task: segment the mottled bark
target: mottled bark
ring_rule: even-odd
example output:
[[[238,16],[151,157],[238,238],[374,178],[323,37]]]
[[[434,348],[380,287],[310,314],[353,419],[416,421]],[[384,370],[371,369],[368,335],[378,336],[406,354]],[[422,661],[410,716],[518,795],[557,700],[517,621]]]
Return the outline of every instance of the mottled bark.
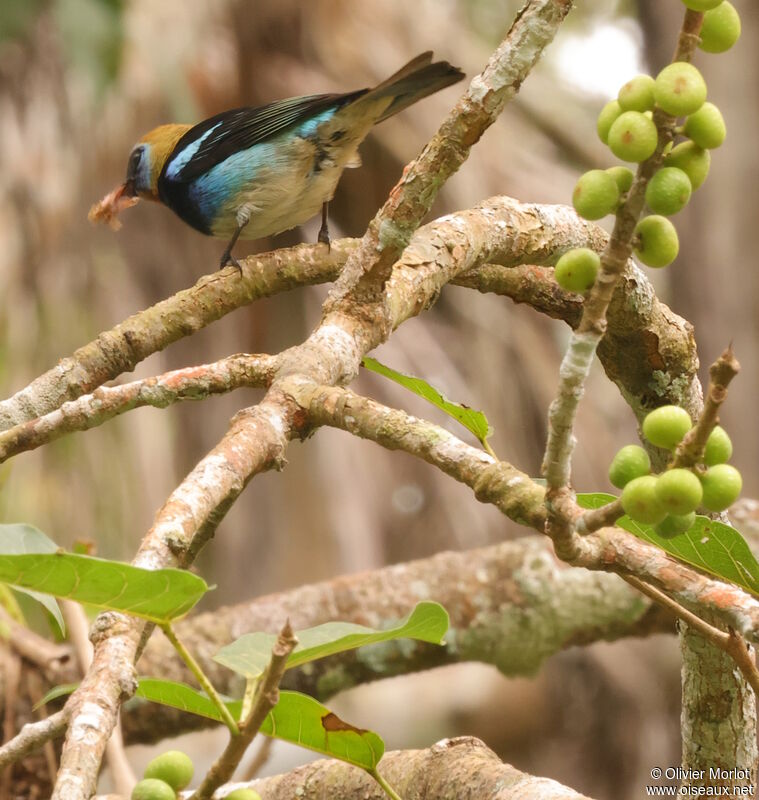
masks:
[[[389,752],[380,762],[379,771],[404,800],[479,800],[484,797],[493,800],[590,800],[584,796],[550,779],[532,776],[503,763],[479,740],[469,737],[460,737],[441,741],[427,750]],[[320,760],[288,773],[249,783],[266,800],[325,800],[357,800],[386,800],[387,794],[362,770],[338,761]]]
[[[420,600],[439,601],[449,612],[451,623],[443,648],[406,639],[335,656],[287,673],[282,685],[325,700],[338,692],[366,682],[464,661],[491,663],[507,676],[534,675],[549,657],[565,648],[593,642],[674,630],[672,617],[615,576],[570,568],[555,558],[549,542],[544,537],[530,537],[473,551],[441,553],[429,558],[346,576],[205,613],[177,623],[177,633],[195,655],[220,692],[241,697],[243,680],[211,659],[218,649],[246,632],[275,631],[287,617],[296,630],[338,619],[380,628],[399,620]],[[122,721],[129,742],[153,741],[209,724],[206,720],[134,699],[128,704]],[[137,666],[138,674],[191,682],[191,676],[163,637],[152,637]]]

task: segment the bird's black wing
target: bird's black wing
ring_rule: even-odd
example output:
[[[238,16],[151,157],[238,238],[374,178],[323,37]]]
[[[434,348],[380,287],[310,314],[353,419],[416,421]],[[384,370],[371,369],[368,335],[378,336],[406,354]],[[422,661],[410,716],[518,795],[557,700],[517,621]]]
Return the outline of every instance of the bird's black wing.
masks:
[[[233,154],[265,140],[289,127],[299,124],[333,107],[339,108],[366,93],[366,88],[346,94],[325,94],[290,98],[258,107],[244,107],[223,112],[200,123],[189,130],[177,143],[162,172],[162,178],[166,177],[167,171],[184,150],[212,130],[184,165],[170,177],[171,182],[186,183],[198,177]]]

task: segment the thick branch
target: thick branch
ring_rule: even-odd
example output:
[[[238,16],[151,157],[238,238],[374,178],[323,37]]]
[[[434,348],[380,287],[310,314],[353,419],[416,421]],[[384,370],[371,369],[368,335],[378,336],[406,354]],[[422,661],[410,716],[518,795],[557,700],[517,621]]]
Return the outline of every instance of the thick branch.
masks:
[[[322,247],[304,245],[261,254],[242,260],[243,272],[231,268],[202,277],[194,286],[134,315],[81,348],[7,400],[0,402],[0,431],[56,410],[65,401],[75,399],[123,373],[131,371],[142,360],[172,343],[199,330],[233,310],[263,297],[282,292],[298,286],[320,283],[334,278],[345,260],[347,251],[354,247],[353,240],[334,241],[329,251]]]
[[[185,566],[213,533],[226,512],[253,474],[280,464],[284,445],[281,436],[282,428],[277,407],[263,404],[238,415],[224,438],[195,468],[171,496],[157,515],[154,524],[144,539],[133,564],[152,569],[168,566]],[[60,800],[91,797],[95,790],[95,784],[105,745],[114,726],[123,697],[129,697],[134,691],[134,665],[145,627],[145,623],[119,614],[109,613],[98,616],[93,635],[95,650],[92,665],[66,707],[70,720],[53,798]]]
[[[358,240],[335,241],[329,254],[323,246],[309,245],[254,256],[244,262],[244,275],[220,273],[201,279],[197,285],[137,314],[99,337],[8,400],[0,402],[0,429],[35,419],[37,414],[54,412],[67,397],[77,397],[131,368],[141,359],[260,296],[336,278]],[[438,266],[453,272],[450,282],[511,297],[517,302],[526,302],[542,312],[562,319],[575,328],[582,310],[577,296],[560,290],[553,279],[553,270],[535,264],[552,264],[565,249],[584,246],[601,251],[609,238],[600,227],[580,220],[570,208],[524,204],[505,198],[494,198],[475,209],[433,223],[419,230],[401,261],[412,269],[437,255],[441,236],[451,249],[458,245],[455,258],[439,261]],[[695,344],[691,326],[658,301],[645,275],[630,263],[609,309],[609,331],[599,347],[599,355],[609,377],[615,381],[639,418],[653,405],[670,402],[689,408],[691,396],[697,393]],[[512,248],[499,247],[491,262],[473,249],[491,246],[477,231],[482,222],[497,232],[505,224],[514,241]],[[418,313],[435,297],[410,298],[413,308],[403,314]],[[450,220],[460,229],[473,228],[471,237],[451,239]],[[69,384],[69,372],[80,374],[83,382]],[[465,255],[468,263],[451,270]],[[139,353],[128,343],[140,342]],[[21,400],[34,395],[34,403]]]
[[[531,524],[542,532],[544,516],[539,503],[544,490],[508,464],[496,463],[487,455],[459,440],[444,429],[345,390],[316,387],[310,390],[303,388],[300,393],[302,399],[309,398],[308,411],[323,424],[330,424],[395,449],[400,449],[429,461],[473,488],[479,500],[492,503],[516,521]],[[759,641],[759,601],[734,585],[721,582],[669,557],[662,551],[617,528],[603,528],[578,539],[572,557],[561,554],[562,559],[576,566],[633,575],[658,586],[689,608],[707,611],[753,642]]]
[[[383,758],[378,769],[405,800],[461,800],[465,798],[488,798],[492,800],[590,800],[584,796],[552,780],[526,774],[503,762],[479,740],[469,737],[442,740],[427,750],[389,752]],[[268,800],[322,800],[326,798],[333,800],[387,800],[381,788],[362,770],[339,761],[319,760],[286,774],[254,781],[249,785]]]
[[[630,260],[615,289],[607,314],[608,330],[598,346],[598,356],[607,375],[617,386],[639,420],[653,407],[664,404],[680,405],[696,416],[700,407],[701,388],[698,379],[698,360],[692,326],[658,300],[645,274]],[[518,303],[526,303],[543,314],[561,319],[576,329],[581,317],[582,303],[579,295],[562,291],[555,282],[552,269],[533,265],[505,268],[497,265],[487,264],[457,277],[451,282],[485,292],[500,294],[509,297]],[[600,252],[606,245],[609,237],[597,228],[598,233],[584,245]]]

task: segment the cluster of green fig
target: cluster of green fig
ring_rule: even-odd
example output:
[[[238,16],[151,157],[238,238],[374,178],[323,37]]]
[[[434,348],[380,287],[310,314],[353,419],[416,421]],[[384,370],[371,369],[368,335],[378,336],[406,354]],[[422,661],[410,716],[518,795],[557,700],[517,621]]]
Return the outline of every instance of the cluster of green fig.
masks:
[[[727,433],[719,426],[715,426],[707,440],[702,463],[691,469],[677,467],[669,469],[658,475],[652,475],[649,456],[641,446],[631,445],[621,448],[615,456],[609,469],[609,478],[612,484],[622,490],[621,501],[625,513],[635,521],[654,526],[657,533],[666,538],[686,532],[695,523],[695,512],[700,507],[715,512],[726,510],[739,496],[742,486],[740,471],[726,463],[732,455],[732,443]],[[670,405],[655,409],[645,417],[642,427],[644,437],[653,445],[673,451],[693,425],[685,409]]]
[[[621,161],[638,164],[650,158],[658,148],[659,132],[653,118],[655,108],[684,121],[675,131],[686,139],[677,145],[667,144],[662,166],[651,178],[646,188],[645,199],[651,214],[641,219],[635,228],[633,241],[635,253],[643,264],[656,268],[668,266],[679,253],[679,241],[675,228],[668,218],[684,208],[693,193],[706,179],[710,164],[710,151],[723,144],[726,134],[725,123],[718,108],[707,100],[707,86],[699,70],[689,62],[674,62],[663,69],[657,76],[639,75],[622,86],[616,99],[606,104],[598,117],[597,131],[600,138]],[[582,174],[574,188],[572,202],[578,214],[587,220],[598,220],[617,211],[633,184],[634,174],[627,166],[614,166],[606,170],[594,169]],[[717,53],[727,50],[738,40],[741,28],[739,14],[728,0],[681,0],[689,9],[705,11],[699,47],[706,52]],[[562,255],[555,266],[555,277],[560,286],[568,291],[585,292],[593,286],[600,266],[599,254],[587,248],[576,248]]]
[[[188,755],[178,750],[172,750],[163,753],[149,762],[145,769],[143,779],[136,784],[131,795],[131,800],[177,800],[177,793],[189,786],[194,774],[194,764]],[[251,789],[241,788],[233,791],[225,796],[227,800],[261,800],[260,795]]]

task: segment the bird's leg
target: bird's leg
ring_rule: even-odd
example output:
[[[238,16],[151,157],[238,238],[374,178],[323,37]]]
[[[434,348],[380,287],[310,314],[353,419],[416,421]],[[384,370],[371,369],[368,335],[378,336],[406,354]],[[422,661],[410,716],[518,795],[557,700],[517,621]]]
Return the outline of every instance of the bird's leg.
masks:
[[[322,212],[322,221],[318,236],[318,242],[326,244],[329,250],[331,246],[328,224],[328,212],[329,200],[323,203]]]
[[[221,258],[219,268],[222,269],[229,264],[230,264],[237,268],[242,276],[242,268],[238,261],[231,253],[232,250],[243,229],[249,220],[247,220],[241,224],[238,224]]]

